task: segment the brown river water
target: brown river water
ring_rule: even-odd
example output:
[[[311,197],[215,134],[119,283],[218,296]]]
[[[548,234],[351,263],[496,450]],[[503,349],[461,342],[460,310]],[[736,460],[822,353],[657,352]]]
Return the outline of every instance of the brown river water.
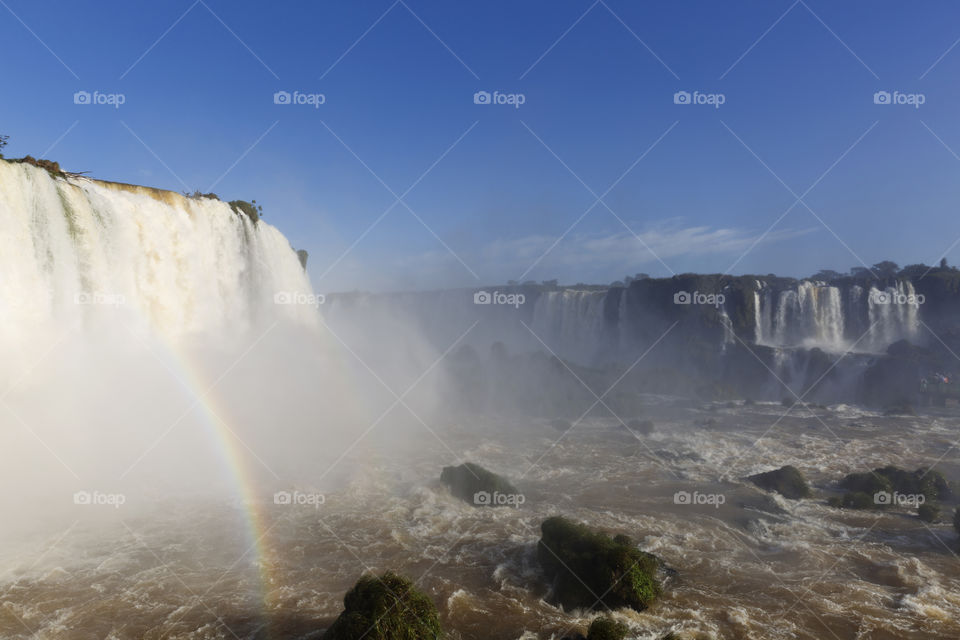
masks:
[[[655,639],[672,630],[682,639],[822,640],[960,638],[960,545],[949,521],[954,504],[945,504],[941,523],[925,524],[906,511],[845,512],[825,505],[833,484],[847,473],[892,464],[912,469],[934,463],[950,480],[960,480],[954,443],[960,416],[947,411],[919,417],[887,417],[846,406],[793,411],[785,418],[780,404],[703,407],[654,396],[645,415],[657,423],[656,433],[638,440],[612,420],[590,419],[563,436],[545,420],[467,418],[436,427],[439,435],[357,446],[342,463],[352,471],[333,487],[323,487],[323,504],[276,505],[268,495],[256,507],[261,516],[252,538],[246,520],[251,504],[160,502],[148,510],[120,507],[112,518],[62,523],[0,553],[4,573],[0,585],[0,637],[7,639],[261,639],[318,638],[340,611],[343,595],[363,572],[391,569],[415,579],[438,606],[444,627],[452,638],[499,640],[559,638],[585,631],[595,613],[563,610],[549,604],[534,552],[541,520],[560,513],[613,533],[626,533],[670,567],[663,597],[645,612],[619,611],[614,614],[630,625],[632,638]],[[441,466],[470,460],[510,477],[524,496],[519,507],[476,508],[452,498],[438,481]],[[801,468],[817,497],[795,502],[761,492],[741,478],[788,463]],[[698,493],[703,504],[677,504],[676,492]]]

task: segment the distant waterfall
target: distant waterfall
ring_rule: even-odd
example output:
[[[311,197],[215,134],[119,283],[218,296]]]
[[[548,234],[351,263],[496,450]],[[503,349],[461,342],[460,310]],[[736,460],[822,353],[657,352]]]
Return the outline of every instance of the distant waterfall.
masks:
[[[870,328],[865,340],[873,349],[880,350],[899,339],[915,340],[919,331],[919,322],[918,317],[919,305],[916,301],[916,294],[912,283],[901,281],[894,287],[887,287],[883,291],[871,286],[867,300]]]
[[[55,336],[74,326],[94,325],[103,318],[126,318],[125,325],[142,322],[164,337],[242,330],[250,321],[287,317],[310,323],[316,316],[316,305],[292,304],[311,294],[310,284],[288,240],[272,226],[235,213],[228,204],[212,199],[190,199],[171,192],[84,179],[54,179],[46,171],[24,164],[0,162],[0,311],[4,320],[0,328],[0,343],[24,345],[46,328]]]

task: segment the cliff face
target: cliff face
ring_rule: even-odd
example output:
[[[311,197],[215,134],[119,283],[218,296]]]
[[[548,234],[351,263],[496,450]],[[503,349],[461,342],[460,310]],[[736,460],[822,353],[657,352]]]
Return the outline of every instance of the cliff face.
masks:
[[[464,341],[482,357],[495,345],[511,354],[541,353],[589,368],[627,368],[643,358],[637,369],[677,376],[671,386],[714,388],[720,393],[779,398],[790,394],[781,381],[800,394],[816,384],[810,397],[851,401],[860,397],[862,373],[900,339],[946,351],[942,342],[960,354],[960,273],[949,269],[936,269],[925,275],[868,280],[845,277],[827,283],[768,276],[679,275],[671,278],[638,280],[622,287],[524,285],[494,288],[377,295],[358,294],[329,296],[324,312],[331,324],[363,322],[364,318],[385,314],[416,327],[439,348],[444,349],[476,322]]]

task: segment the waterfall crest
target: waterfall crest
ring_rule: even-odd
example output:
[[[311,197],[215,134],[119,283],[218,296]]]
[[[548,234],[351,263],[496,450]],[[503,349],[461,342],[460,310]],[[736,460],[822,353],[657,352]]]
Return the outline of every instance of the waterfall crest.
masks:
[[[95,326],[100,319],[121,314],[130,322],[144,324],[166,338],[175,339],[182,336],[244,330],[253,322],[279,317],[310,324],[317,312],[314,306],[293,303],[311,294],[310,283],[289,243],[277,229],[261,221],[255,224],[246,216],[235,213],[228,204],[212,199],[190,199],[171,192],[80,178],[56,179],[43,170],[29,165],[0,161],[0,311],[5,319],[0,328],[0,342],[19,344],[46,328],[55,332],[79,322],[81,326]]]

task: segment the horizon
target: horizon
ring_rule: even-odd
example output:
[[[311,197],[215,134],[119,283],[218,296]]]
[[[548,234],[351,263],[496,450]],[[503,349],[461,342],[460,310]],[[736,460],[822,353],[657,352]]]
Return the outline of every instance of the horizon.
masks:
[[[952,214],[960,156],[960,127],[950,116],[960,91],[950,80],[960,64],[953,4],[938,1],[917,12],[896,4],[750,3],[736,6],[638,6],[615,2],[514,5],[507,3],[455,9],[432,3],[385,2],[374,6],[303,6],[281,11],[262,5],[197,0],[172,6],[70,5],[50,14],[40,5],[10,0],[0,10],[10,17],[0,27],[10,49],[25,53],[6,68],[8,85],[19,97],[0,106],[10,156],[35,155],[99,178],[178,191],[211,191],[263,204],[265,219],[312,255],[308,271],[317,290],[417,290],[476,286],[485,281],[546,280],[610,282],[639,271],[658,277],[684,272],[776,273],[799,278],[823,268],[842,270],[891,258],[900,264],[956,262],[960,223]],[[863,184],[882,185],[867,194]]]

